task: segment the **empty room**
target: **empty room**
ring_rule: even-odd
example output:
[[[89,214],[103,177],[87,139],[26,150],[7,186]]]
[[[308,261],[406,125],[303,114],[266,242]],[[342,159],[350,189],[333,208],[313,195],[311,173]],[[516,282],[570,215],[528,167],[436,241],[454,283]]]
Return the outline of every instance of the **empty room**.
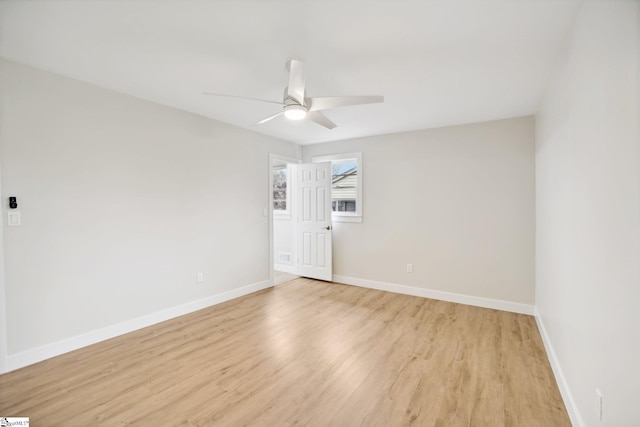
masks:
[[[640,2],[635,0],[274,0],[150,1],[0,0],[0,425],[71,426],[631,426],[640,426],[640,84]]]

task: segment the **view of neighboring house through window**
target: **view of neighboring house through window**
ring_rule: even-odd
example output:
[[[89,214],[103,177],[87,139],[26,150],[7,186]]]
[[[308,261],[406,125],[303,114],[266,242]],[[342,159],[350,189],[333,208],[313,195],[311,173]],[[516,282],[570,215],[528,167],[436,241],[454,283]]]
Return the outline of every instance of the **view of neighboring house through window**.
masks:
[[[357,188],[357,182],[358,167],[356,159],[350,159],[343,161],[338,161],[332,162],[332,212],[356,212]]]
[[[273,208],[275,213],[285,213],[289,212],[288,199],[288,172],[287,163],[275,160],[272,165],[273,183]]]
[[[332,184],[332,220],[340,222],[361,222],[362,218],[362,157],[361,153],[348,153],[342,154],[323,156],[313,156],[312,162],[331,162]]]

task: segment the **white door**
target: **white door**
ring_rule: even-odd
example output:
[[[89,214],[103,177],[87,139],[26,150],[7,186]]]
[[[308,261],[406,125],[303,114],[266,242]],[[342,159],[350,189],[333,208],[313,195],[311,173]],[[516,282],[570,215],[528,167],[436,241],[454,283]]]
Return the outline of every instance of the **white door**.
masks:
[[[298,192],[299,196],[298,227],[298,240],[299,274],[303,276],[328,281],[332,280],[331,188],[331,162],[304,164],[298,165]]]

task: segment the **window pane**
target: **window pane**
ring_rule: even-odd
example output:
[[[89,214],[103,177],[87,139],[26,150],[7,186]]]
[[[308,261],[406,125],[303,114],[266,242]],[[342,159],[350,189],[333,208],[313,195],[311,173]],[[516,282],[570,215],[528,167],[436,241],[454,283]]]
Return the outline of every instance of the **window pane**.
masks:
[[[273,180],[273,209],[276,211],[287,211],[287,193],[288,171],[286,163],[275,160],[272,168]]]
[[[357,184],[358,165],[356,159],[343,159],[345,160],[332,161],[332,210],[335,212],[356,212]]]
[[[356,204],[355,200],[347,200],[349,201],[345,201],[345,211],[350,212],[354,212],[356,211],[355,206],[356,208]]]

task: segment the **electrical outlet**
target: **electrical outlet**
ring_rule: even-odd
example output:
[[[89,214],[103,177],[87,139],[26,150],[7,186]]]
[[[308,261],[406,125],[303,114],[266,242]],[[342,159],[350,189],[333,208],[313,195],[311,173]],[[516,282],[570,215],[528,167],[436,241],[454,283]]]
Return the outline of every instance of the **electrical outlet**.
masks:
[[[599,388],[595,388],[595,410],[599,421],[602,422],[603,420],[603,396]]]
[[[413,271],[413,265],[411,264],[407,264],[407,265],[406,269],[407,273],[412,273]]]
[[[204,277],[202,272],[198,273],[197,272],[196,283],[198,284],[202,284],[204,281]]]

